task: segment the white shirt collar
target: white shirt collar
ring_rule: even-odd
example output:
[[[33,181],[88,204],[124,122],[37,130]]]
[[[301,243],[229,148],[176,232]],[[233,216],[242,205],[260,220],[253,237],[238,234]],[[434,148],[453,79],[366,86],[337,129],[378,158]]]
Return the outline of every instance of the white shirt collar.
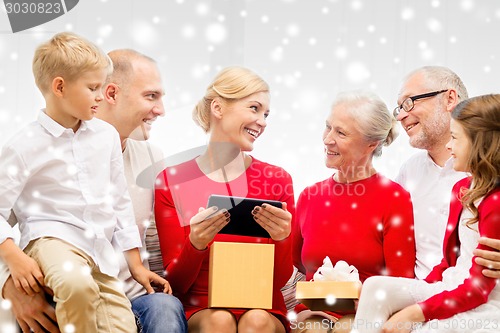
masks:
[[[71,129],[66,128],[58,123],[56,121],[46,114],[45,109],[42,109],[38,116],[38,121],[42,127],[48,131],[51,135],[55,137],[59,137],[66,131]],[[95,126],[93,126],[92,120],[88,121],[82,121],[78,131],[84,131],[88,129],[94,131],[95,131]]]

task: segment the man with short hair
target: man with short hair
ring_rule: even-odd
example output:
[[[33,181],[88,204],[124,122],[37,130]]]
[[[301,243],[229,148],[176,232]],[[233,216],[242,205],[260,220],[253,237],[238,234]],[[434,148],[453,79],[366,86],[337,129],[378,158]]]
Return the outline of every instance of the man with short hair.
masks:
[[[458,75],[446,67],[427,66],[415,70],[406,76],[398,96],[398,106],[394,109],[394,114],[408,135],[411,145],[422,150],[413,155],[401,168],[396,180],[400,184],[411,194],[414,213],[416,252],[417,257],[415,270],[416,278],[422,279],[441,261],[442,247],[449,210],[449,201],[453,185],[459,180],[466,177],[465,173],[454,171],[452,167],[453,162],[450,154],[445,147],[450,138],[450,126],[451,112],[460,101],[468,98],[467,90]]]
[[[451,112],[458,103],[468,98],[468,93],[462,81],[458,75],[448,68],[439,66],[426,66],[417,69],[408,74],[403,81],[398,97],[398,105],[394,110],[394,115],[408,135],[411,146],[422,149],[403,164],[396,179],[411,195],[413,205],[414,215],[416,250],[416,261],[415,274],[418,279],[424,279],[433,268],[442,260],[443,242],[449,213],[449,207],[452,187],[458,180],[467,177],[466,173],[454,171],[452,158],[445,146],[450,139],[450,126]],[[491,268],[483,271],[486,276],[500,278],[500,271],[491,269],[500,268],[500,254],[492,251],[477,250],[475,254],[483,257],[475,259],[478,263]],[[500,240],[485,239],[480,241],[487,245],[500,250]]]

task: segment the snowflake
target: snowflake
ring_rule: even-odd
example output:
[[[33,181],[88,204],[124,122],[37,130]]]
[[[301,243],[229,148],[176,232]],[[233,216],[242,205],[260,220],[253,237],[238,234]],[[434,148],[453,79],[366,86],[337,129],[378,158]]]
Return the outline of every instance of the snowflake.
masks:
[[[81,268],[81,272],[83,276],[90,276],[91,274],[91,268],[88,266],[84,266]]]
[[[386,291],[382,289],[380,289],[376,291],[374,296],[376,300],[380,301],[384,301],[386,299],[387,295]]]
[[[345,59],[347,57],[348,53],[347,48],[342,46],[340,46],[335,50],[335,54],[338,59]]]
[[[110,36],[113,30],[113,26],[109,24],[108,24],[101,26],[98,30],[98,34],[101,38],[105,38]]]
[[[413,19],[414,15],[414,10],[410,8],[404,8],[401,14],[401,18],[406,21],[406,20],[410,20]]]
[[[473,0],[462,0],[460,7],[465,11],[469,11],[473,9],[474,8],[474,4]]]
[[[7,173],[11,176],[15,176],[17,175],[19,171],[17,167],[12,165],[13,166],[8,166],[7,171]]]
[[[65,261],[63,264],[63,270],[67,272],[69,272],[73,270],[74,266],[72,262],[70,261]]]
[[[369,70],[365,64],[360,62],[352,62],[347,66],[346,71],[346,75],[349,81],[353,83],[359,83],[366,80],[366,79],[370,78],[371,74]]]
[[[182,36],[187,39],[191,39],[195,37],[196,33],[196,29],[195,26],[189,24],[184,26],[181,31]]]
[[[439,7],[440,5],[440,1],[438,0],[434,0],[431,2],[431,6],[435,8]]]
[[[10,310],[12,306],[12,304],[10,300],[7,300],[5,299],[0,302],[0,308],[3,310],[10,311]]]
[[[226,28],[223,24],[219,23],[212,23],[207,27],[206,32],[206,37],[208,41],[215,44],[219,44],[225,41],[227,36],[227,32]]]
[[[441,22],[434,18],[432,18],[427,21],[427,26],[432,32],[436,33],[442,30],[442,26]]]
[[[72,324],[69,324],[65,325],[63,329],[63,333],[74,333],[76,330],[74,325]]]
[[[210,10],[208,4],[204,3],[199,3],[196,7],[196,11],[200,16],[204,16],[208,14]]]
[[[156,30],[151,25],[149,22],[142,21],[138,21],[133,24],[131,24],[130,29],[130,34],[132,37],[133,41],[139,45],[144,46],[151,46],[155,45],[160,38]]]
[[[17,325],[13,323],[1,323],[0,326],[0,332],[7,333],[16,333],[18,332]]]
[[[288,35],[292,37],[296,37],[300,32],[300,29],[298,25],[294,24],[290,24],[287,28],[286,30]]]
[[[325,299],[326,304],[330,305],[334,305],[336,302],[337,298],[333,295],[327,295],[326,300]]]
[[[270,56],[272,60],[276,62],[280,62],[283,58],[283,48],[279,46],[272,51]]]
[[[400,225],[402,222],[402,220],[400,216],[396,216],[391,219],[391,224],[396,227]]]
[[[351,7],[354,11],[358,11],[362,9],[363,7],[363,3],[359,0],[354,0],[353,2],[352,0]]]
[[[91,228],[87,228],[84,233],[84,236],[88,239],[93,239],[95,237],[95,233],[94,232]]]

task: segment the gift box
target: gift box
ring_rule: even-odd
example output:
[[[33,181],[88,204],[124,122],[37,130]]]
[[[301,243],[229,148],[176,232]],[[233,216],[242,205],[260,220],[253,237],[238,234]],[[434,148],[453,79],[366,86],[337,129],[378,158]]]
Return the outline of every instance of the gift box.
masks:
[[[208,303],[208,307],[239,308],[251,308],[272,309],[274,262],[274,244],[237,243],[229,242],[214,242],[210,248]]]
[[[318,311],[349,312],[354,311],[354,301],[358,299],[361,291],[361,283],[357,281],[298,281],[296,287],[296,297],[298,301],[306,306],[311,310]]]

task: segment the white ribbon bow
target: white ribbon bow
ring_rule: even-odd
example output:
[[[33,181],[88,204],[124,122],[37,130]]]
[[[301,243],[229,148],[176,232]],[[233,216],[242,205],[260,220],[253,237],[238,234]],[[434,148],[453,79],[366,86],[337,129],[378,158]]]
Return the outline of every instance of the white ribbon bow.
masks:
[[[359,274],[357,269],[353,265],[349,265],[346,261],[340,260],[333,266],[330,259],[327,255],[323,261],[323,265],[319,267],[313,277],[313,281],[359,281]]]

